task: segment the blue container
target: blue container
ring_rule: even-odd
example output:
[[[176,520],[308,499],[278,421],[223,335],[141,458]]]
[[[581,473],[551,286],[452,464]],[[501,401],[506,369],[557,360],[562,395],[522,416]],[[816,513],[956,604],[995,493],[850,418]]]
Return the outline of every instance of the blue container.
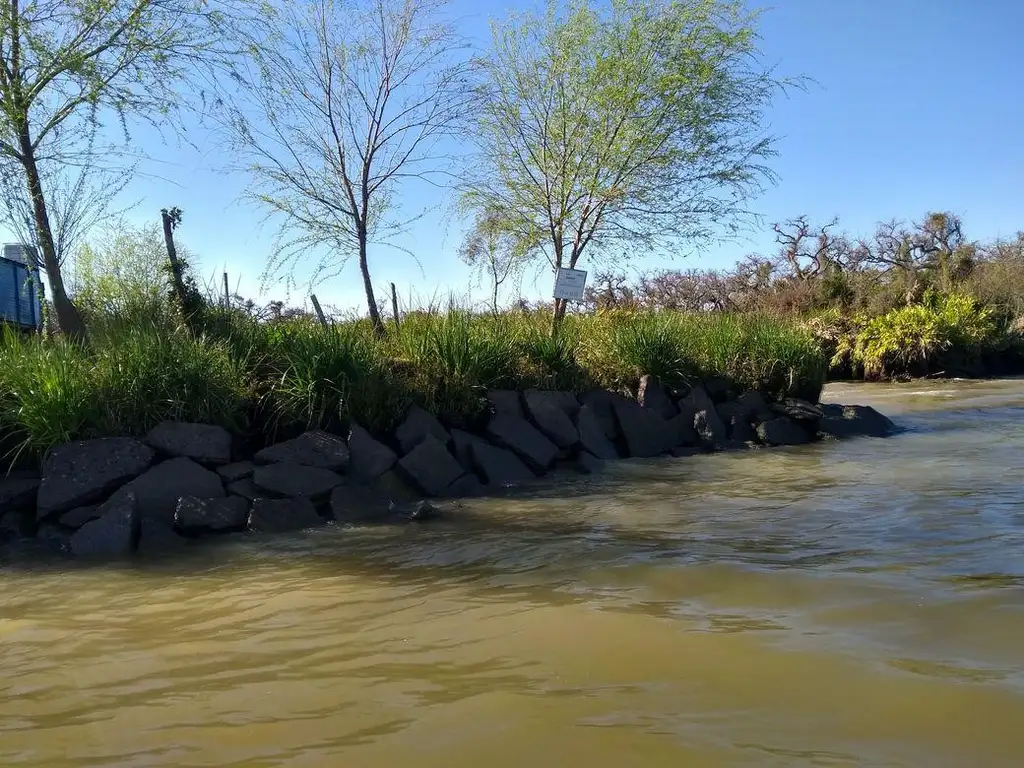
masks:
[[[26,265],[10,259],[0,257],[0,320],[24,328],[39,328],[43,322],[36,273]]]

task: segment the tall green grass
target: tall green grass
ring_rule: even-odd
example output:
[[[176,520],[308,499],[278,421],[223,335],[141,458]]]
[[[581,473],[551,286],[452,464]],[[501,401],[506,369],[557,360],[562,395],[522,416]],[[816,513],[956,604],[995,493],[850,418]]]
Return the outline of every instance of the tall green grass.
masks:
[[[757,389],[774,398],[792,394],[816,400],[824,381],[825,361],[810,333],[767,318],[673,313],[609,313],[568,317],[559,334],[552,336],[547,315],[518,312],[494,317],[452,307],[446,312],[413,313],[379,339],[363,319],[324,327],[306,319],[262,323],[242,313],[210,308],[189,327],[172,316],[110,316],[95,324],[88,347],[6,332],[0,339],[0,430],[22,450],[37,456],[56,443],[99,435],[140,435],[163,419],[201,421],[272,439],[285,432],[314,427],[338,430],[355,421],[380,434],[393,428],[415,402],[451,424],[472,425],[484,413],[488,388],[588,390],[599,386],[616,389],[633,386],[643,373],[655,374],[670,385],[682,385],[700,376],[725,375],[738,390]]]

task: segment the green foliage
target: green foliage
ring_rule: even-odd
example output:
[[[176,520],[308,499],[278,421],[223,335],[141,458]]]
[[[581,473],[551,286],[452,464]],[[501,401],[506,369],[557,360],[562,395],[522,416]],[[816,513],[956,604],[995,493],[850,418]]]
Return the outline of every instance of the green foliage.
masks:
[[[771,175],[763,161],[772,154],[771,139],[762,131],[763,113],[781,84],[758,66],[755,27],[757,16],[732,0],[616,0],[609,5],[583,0],[549,0],[543,13],[520,13],[492,29],[493,50],[480,60],[475,136],[479,149],[464,185],[463,204],[486,215],[497,215],[516,242],[530,244],[536,257],[542,248],[558,265],[574,266],[586,248],[621,250],[626,255],[709,235],[717,226],[743,216],[743,200]]]
[[[978,363],[983,353],[998,344],[1003,334],[1003,329],[992,307],[981,306],[973,297],[960,294],[939,295],[929,292],[922,302],[899,308],[869,320],[856,334],[851,356],[853,361],[863,367],[865,378],[872,379],[921,375],[954,367],[954,373],[967,372]]]

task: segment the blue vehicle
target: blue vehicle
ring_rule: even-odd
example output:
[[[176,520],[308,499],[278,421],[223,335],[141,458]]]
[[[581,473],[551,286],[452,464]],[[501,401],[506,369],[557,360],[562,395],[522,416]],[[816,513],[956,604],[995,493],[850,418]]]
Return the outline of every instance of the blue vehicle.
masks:
[[[0,259],[0,320],[23,330],[36,330],[42,326],[42,315],[35,252],[34,247],[17,244],[4,244]]]

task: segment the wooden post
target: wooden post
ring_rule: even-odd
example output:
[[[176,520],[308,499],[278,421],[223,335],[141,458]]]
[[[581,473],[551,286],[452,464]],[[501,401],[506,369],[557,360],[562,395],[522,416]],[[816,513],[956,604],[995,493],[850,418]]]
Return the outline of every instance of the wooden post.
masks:
[[[228,277],[228,273],[224,270],[223,277],[224,294],[225,308],[230,310],[230,297]]]
[[[161,210],[163,230],[168,257],[170,263],[175,291],[178,297],[179,305],[184,313],[187,309],[187,302],[181,264],[178,258],[173,237],[173,230],[181,220],[181,209],[173,208]]]
[[[395,285],[392,281],[390,284],[394,326],[395,326],[396,332],[400,330],[400,325],[399,312],[396,289]]]
[[[326,328],[328,323],[317,298],[315,294],[311,294],[310,297],[316,314],[322,326]]]

